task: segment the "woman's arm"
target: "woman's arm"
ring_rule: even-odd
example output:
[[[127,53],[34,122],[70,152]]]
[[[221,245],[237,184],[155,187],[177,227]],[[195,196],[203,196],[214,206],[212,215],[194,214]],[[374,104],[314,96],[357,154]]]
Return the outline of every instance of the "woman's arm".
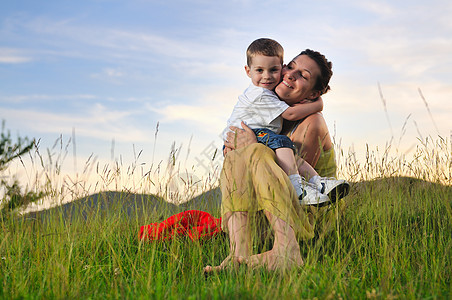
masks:
[[[224,155],[231,150],[242,148],[249,145],[257,142],[256,136],[252,130],[243,122],[241,122],[241,126],[243,129],[232,126],[230,127],[231,131],[227,133],[227,141],[223,142],[226,148],[225,149]]]
[[[323,110],[323,101],[321,97],[319,97],[316,101],[312,102],[307,102],[299,103],[295,104],[287,109],[282,113],[282,117],[287,120],[292,121],[303,119],[311,114],[319,112]]]

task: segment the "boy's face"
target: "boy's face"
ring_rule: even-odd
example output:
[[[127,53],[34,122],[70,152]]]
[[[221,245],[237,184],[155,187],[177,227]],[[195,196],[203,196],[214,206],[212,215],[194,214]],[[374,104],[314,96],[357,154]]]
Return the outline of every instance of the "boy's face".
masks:
[[[279,58],[275,56],[256,55],[256,56],[252,58],[250,66],[245,66],[246,74],[251,78],[253,85],[261,87],[271,90],[273,90],[278,83],[280,83],[282,66]]]

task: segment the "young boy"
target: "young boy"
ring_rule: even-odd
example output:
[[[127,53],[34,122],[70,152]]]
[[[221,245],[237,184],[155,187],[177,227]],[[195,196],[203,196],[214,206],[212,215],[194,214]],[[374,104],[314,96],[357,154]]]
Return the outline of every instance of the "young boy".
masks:
[[[330,202],[329,197],[322,193],[318,174],[314,173],[312,178],[318,185],[308,183],[299,175],[294,153],[295,147],[291,140],[285,135],[278,135],[281,131],[283,118],[290,120],[297,120],[309,114],[321,111],[323,104],[315,102],[300,104],[292,107],[280,100],[273,90],[280,81],[283,62],[283,48],[279,43],[271,39],[261,38],[251,43],[247,50],[247,64],[245,68],[246,73],[251,79],[252,83],[239,98],[229,119],[228,124],[223,133],[224,140],[230,126],[240,127],[241,120],[245,122],[254,132],[259,143],[263,143],[275,151],[277,162],[289,177],[302,204],[319,204]],[[329,185],[339,185],[339,182],[329,182]],[[299,112],[301,104],[303,108],[301,117]]]

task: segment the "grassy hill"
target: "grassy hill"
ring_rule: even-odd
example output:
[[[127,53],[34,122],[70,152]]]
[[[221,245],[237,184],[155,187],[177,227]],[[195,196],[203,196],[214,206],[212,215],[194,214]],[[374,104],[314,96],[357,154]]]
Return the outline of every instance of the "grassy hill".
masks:
[[[218,264],[228,254],[228,238],[222,235],[199,243],[180,238],[169,242],[139,242],[138,237],[139,226],[161,220],[176,212],[188,209],[199,209],[218,215],[220,196],[218,189],[207,192],[180,206],[172,205],[153,195],[138,195],[125,192],[106,192],[86,197],[60,207],[19,218],[0,221],[0,298],[167,298],[172,299],[225,298],[266,299],[278,297],[284,299],[362,299],[366,298],[417,299],[429,298],[450,299],[452,295],[452,187],[405,177],[395,177],[362,182],[352,183],[351,193],[337,205],[330,207],[336,218],[327,233],[308,242],[300,242],[304,266],[286,273],[269,272],[262,269],[250,270],[244,266],[205,278],[201,271],[206,264]]]
[[[167,202],[163,198],[150,194],[138,194],[127,192],[107,191],[94,194],[49,209],[28,213],[25,217],[29,219],[48,219],[56,216],[63,219],[69,220],[86,219],[95,215],[120,215],[125,218],[142,218],[146,219],[150,216],[156,217],[161,220],[179,212],[191,209],[196,209],[208,212],[214,214],[218,214],[221,202],[221,193],[218,187],[195,197],[184,203],[177,205]]]

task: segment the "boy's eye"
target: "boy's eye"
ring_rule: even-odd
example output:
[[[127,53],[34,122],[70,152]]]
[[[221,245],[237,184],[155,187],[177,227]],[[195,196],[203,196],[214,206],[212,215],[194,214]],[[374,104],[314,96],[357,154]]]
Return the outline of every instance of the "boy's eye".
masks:
[[[259,73],[263,72],[263,69],[256,69],[256,72],[260,72]]]

